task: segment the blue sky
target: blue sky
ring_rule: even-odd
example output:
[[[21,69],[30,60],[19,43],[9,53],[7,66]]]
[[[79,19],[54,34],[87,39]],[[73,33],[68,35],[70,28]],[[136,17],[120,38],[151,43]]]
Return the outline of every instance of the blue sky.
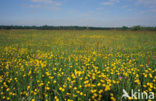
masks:
[[[146,26],[156,26],[156,0],[0,0],[0,25],[53,25],[57,25],[55,26],[64,25],[72,25],[87,26],[85,25],[94,26],[112,27],[127,26],[139,25]]]

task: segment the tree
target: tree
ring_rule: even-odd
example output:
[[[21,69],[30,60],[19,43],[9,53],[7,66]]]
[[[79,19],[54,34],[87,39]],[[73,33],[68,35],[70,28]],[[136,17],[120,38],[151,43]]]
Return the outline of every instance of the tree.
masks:
[[[127,26],[122,26],[122,30],[126,30],[129,29]]]
[[[133,25],[132,30],[141,30],[143,28],[139,25],[135,26],[134,27]]]

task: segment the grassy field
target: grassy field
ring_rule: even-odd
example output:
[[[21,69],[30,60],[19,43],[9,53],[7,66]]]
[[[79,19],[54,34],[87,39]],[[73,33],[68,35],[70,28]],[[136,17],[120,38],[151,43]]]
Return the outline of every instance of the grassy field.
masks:
[[[26,30],[0,30],[0,101],[4,100],[19,101],[63,101],[65,100],[70,101],[74,100],[79,101],[98,101],[102,100],[107,101],[120,101],[123,93],[124,88],[131,96],[131,91],[132,89],[137,92],[151,92],[156,93],[156,31],[120,31],[112,30],[108,31],[94,30]],[[136,98],[130,97],[126,100],[140,99],[138,94],[134,96]],[[144,99],[140,101],[147,100],[144,95]]]

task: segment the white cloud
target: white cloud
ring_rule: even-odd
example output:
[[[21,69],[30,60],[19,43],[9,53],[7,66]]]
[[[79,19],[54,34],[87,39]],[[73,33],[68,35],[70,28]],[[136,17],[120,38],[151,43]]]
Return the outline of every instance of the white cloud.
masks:
[[[96,10],[100,10],[105,9],[103,7],[100,7],[96,8]]]
[[[45,8],[58,10],[61,5],[61,3],[59,2],[57,2],[53,0],[30,0],[32,4],[29,5],[30,8]]]
[[[145,9],[143,9],[138,13],[143,14],[152,14],[156,13],[156,0],[128,0],[134,3],[133,4],[135,5],[136,8],[136,6],[138,7],[142,7]]]
[[[139,4],[150,5],[156,5],[156,0],[137,0],[138,5]]]
[[[149,8],[156,8],[156,0],[132,0],[130,1],[134,1],[136,5],[142,5]]]
[[[151,12],[155,13],[156,11],[156,0],[137,0],[136,5],[143,5],[147,8],[149,9],[145,11],[143,12],[145,13]]]
[[[48,3],[52,3],[54,1],[50,0],[32,0],[30,1],[35,2]]]
[[[61,3],[53,1],[54,0],[31,0],[32,2],[37,3],[41,3],[52,4],[56,6],[60,6],[61,4]]]
[[[36,4],[37,5],[30,4],[29,7],[32,8],[40,8],[41,6],[42,5]]]
[[[120,2],[120,0],[109,0],[107,1],[100,4],[102,5],[112,5]]]
[[[29,0],[32,2],[37,3],[41,3],[52,4],[56,6],[60,6],[61,4],[61,3],[53,1],[54,0]]]
[[[130,7],[128,5],[124,5],[120,7],[123,8],[125,8],[123,9]]]

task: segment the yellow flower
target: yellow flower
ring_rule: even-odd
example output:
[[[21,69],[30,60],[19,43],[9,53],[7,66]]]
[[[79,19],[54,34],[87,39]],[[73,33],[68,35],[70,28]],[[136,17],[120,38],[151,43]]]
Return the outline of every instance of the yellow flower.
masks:
[[[7,100],[10,100],[9,96],[8,98],[7,96]]]
[[[31,89],[30,88],[30,86],[27,86],[27,90]]]
[[[69,99],[68,99],[67,101],[74,101]]]
[[[110,86],[106,85],[105,90],[106,91],[110,90]]]
[[[132,97],[128,97],[129,100],[132,100]]]
[[[77,87],[74,87],[74,90],[77,90]]]
[[[3,100],[4,99],[7,97],[3,96]]]
[[[56,96],[54,97],[56,101],[59,101],[58,97]]]
[[[111,99],[112,101],[116,101],[117,100],[113,97],[111,97]]]
[[[91,54],[96,55],[96,51],[92,51],[94,52]]]
[[[62,87],[60,87],[59,90],[62,90]]]
[[[153,77],[151,73],[149,75],[151,79]]]
[[[97,86],[100,86],[101,84],[102,83],[98,83]]]
[[[73,94],[73,97],[77,97],[77,95]]]
[[[83,95],[83,92],[81,92],[80,95]]]
[[[54,79],[53,83],[55,84],[56,82]]]
[[[10,91],[10,88],[7,88],[6,91]]]
[[[50,90],[50,87],[45,87],[46,90]]]
[[[100,95],[103,91],[102,88],[99,92]]]
[[[76,93],[80,93],[80,91],[76,91]]]

